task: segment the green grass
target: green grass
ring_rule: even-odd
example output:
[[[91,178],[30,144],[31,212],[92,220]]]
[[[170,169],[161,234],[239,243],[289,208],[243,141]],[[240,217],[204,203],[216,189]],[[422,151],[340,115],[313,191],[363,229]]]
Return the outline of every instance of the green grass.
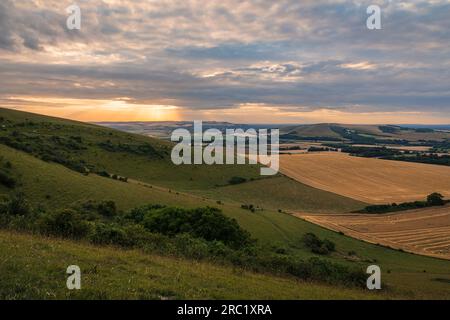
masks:
[[[90,199],[99,200],[110,199],[116,201],[120,209],[126,210],[145,203],[158,203],[191,207],[211,205],[221,208],[226,215],[236,218],[241,226],[251,232],[253,236],[266,245],[286,248],[290,254],[305,258],[315,256],[301,244],[301,237],[308,232],[313,232],[321,238],[328,238],[336,243],[338,251],[327,259],[345,264],[366,266],[374,263],[379,265],[385,273],[383,279],[396,294],[422,298],[441,298],[448,290],[449,284],[432,280],[436,278],[450,278],[450,262],[446,261],[409,254],[369,244],[332,232],[289,215],[267,210],[254,213],[241,209],[236,203],[224,201],[224,205],[219,205],[213,200],[182,193],[178,194],[158,187],[151,188],[133,183],[125,183],[93,175],[86,176],[68,169],[60,165],[44,162],[29,155],[4,146],[0,146],[1,155],[13,163],[13,170],[21,173],[20,180],[22,184],[16,191],[23,190],[35,207],[40,204],[52,209],[64,207],[71,203]],[[346,254],[350,251],[356,251],[358,259],[353,263]],[[50,199],[46,198],[47,193],[51,195]],[[391,273],[387,274],[388,269]]]
[[[21,146],[25,148],[28,153],[36,154],[52,154],[57,153],[60,157],[77,163],[83,160],[87,167],[95,167],[97,171],[105,170],[112,174],[118,174],[147,182],[181,190],[198,189],[206,189],[219,185],[227,184],[229,179],[234,176],[239,176],[249,179],[259,178],[259,165],[214,165],[176,166],[170,161],[171,143],[151,138],[98,126],[37,115],[0,108],[0,138],[7,139],[14,141],[21,140]],[[152,151],[138,154],[121,150],[117,151],[108,151],[100,146],[105,143],[109,143],[115,146],[134,146],[151,145]],[[66,145],[69,143],[81,148],[76,150]],[[62,142],[55,142],[54,137],[60,138]],[[73,137],[79,138],[81,142],[74,141]]]
[[[207,191],[200,191],[199,193],[208,195],[215,198],[220,199],[238,202],[242,204],[252,204],[267,209],[276,210],[281,209],[285,211],[294,212],[323,213],[338,213],[351,212],[362,208],[368,204],[362,202],[307,186],[287,177],[281,175],[275,177],[257,180],[237,185],[228,186],[213,188]]]
[[[146,254],[139,251],[128,251],[107,247],[96,247],[85,244],[0,231],[0,299],[183,299],[369,299],[386,298],[386,292],[375,293],[360,289],[351,289],[298,281],[291,278],[283,278],[270,275],[252,273],[238,268],[219,266],[212,264]],[[70,291],[66,287],[66,270],[69,265],[78,265],[81,269],[81,290]]]
[[[94,200],[114,200],[120,209],[127,210],[143,204],[154,203],[186,207],[217,206],[227,215],[234,218],[264,245],[285,248],[289,254],[306,258],[314,255],[302,245],[301,238],[306,232],[313,232],[321,238],[326,238],[336,242],[337,252],[326,258],[336,262],[363,267],[373,264],[379,265],[383,272],[383,285],[389,286],[389,296],[405,296],[411,298],[433,298],[450,299],[450,284],[436,279],[450,279],[450,262],[401,252],[359,241],[327,230],[289,215],[276,212],[278,208],[291,211],[322,212],[344,212],[360,208],[365,204],[306,186],[282,176],[251,181],[238,185],[219,187],[215,184],[224,184],[233,176],[241,176],[249,179],[257,173],[256,168],[249,166],[214,167],[202,166],[193,167],[187,166],[176,167],[171,165],[166,158],[154,158],[122,152],[109,152],[97,147],[96,142],[109,138],[119,143],[145,143],[150,141],[162,155],[167,147],[165,143],[100,127],[0,109],[0,118],[21,123],[26,119],[45,124],[21,127],[34,134],[50,135],[49,128],[55,129],[51,133],[63,136],[81,135],[89,148],[79,153],[74,152],[69,154],[104,167],[109,171],[144,181],[149,184],[133,182],[125,183],[91,174],[87,176],[57,164],[43,161],[30,154],[0,144],[0,155],[12,163],[12,172],[18,177],[19,186],[13,192],[22,191],[35,207],[41,205],[50,210],[66,207],[77,201]],[[264,211],[251,212],[240,208],[241,203],[250,203],[264,207]],[[36,259],[29,262],[28,269],[43,264]],[[127,283],[116,283],[118,292],[124,292]],[[238,296],[215,296],[208,290],[203,297],[209,298]],[[17,260],[26,265],[27,255],[23,254],[22,259],[14,258],[11,263]],[[99,266],[107,266],[109,262],[102,258],[97,261]],[[201,285],[192,282],[192,290],[201,290]],[[299,296],[286,289],[286,296],[293,298]],[[0,193],[9,193],[13,191],[0,186]],[[348,256],[348,251],[356,251],[356,259]],[[8,130],[2,130],[0,124],[0,136],[9,134]],[[11,277],[19,277],[20,267],[16,275],[10,270]],[[239,297],[251,298],[247,291]],[[130,293],[129,298],[136,298],[140,295]],[[80,249],[80,258],[87,252]],[[194,194],[175,190],[188,190]],[[218,204],[215,200],[222,200],[223,204]],[[239,284],[234,284],[238,293]],[[193,297],[185,294],[179,297]],[[324,292],[323,298],[330,297]],[[137,260],[139,253],[134,253]],[[193,262],[184,261],[187,265]],[[35,254],[40,254],[36,248]]]

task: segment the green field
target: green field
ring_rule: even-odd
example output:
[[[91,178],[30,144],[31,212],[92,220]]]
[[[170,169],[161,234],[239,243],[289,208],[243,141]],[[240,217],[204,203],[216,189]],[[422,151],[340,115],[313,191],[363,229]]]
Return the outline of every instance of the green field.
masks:
[[[342,213],[354,211],[366,206],[365,203],[335,194],[313,188],[282,175],[274,177],[256,180],[238,185],[227,186],[214,188],[206,191],[202,190],[199,193],[208,195],[217,199],[222,199],[239,203],[252,204],[259,207],[276,211],[280,209],[284,211],[295,212],[324,213]]]
[[[149,203],[192,208],[208,206],[218,207],[228,216],[234,218],[264,246],[282,248],[288,255],[304,258],[315,256],[301,241],[303,234],[310,232],[336,243],[337,251],[323,259],[365,269],[370,264],[378,264],[383,272],[383,284],[387,289],[381,293],[381,298],[392,297],[450,299],[450,262],[441,260],[413,255],[366,243],[324,229],[276,210],[316,212],[344,212],[364,207],[363,203],[305,186],[282,176],[254,180],[258,175],[257,166],[199,166],[194,170],[188,166],[178,167],[171,165],[167,157],[168,145],[163,142],[94,126],[0,109],[0,137],[8,137],[16,130],[34,137],[48,136],[39,140],[30,139],[16,147],[0,144],[0,158],[12,164],[11,172],[19,183],[13,190],[0,185],[0,194],[23,192],[34,207],[41,206],[48,210],[65,208],[78,201],[95,200],[114,200],[121,211]],[[84,296],[112,298],[138,298],[142,297],[157,298],[159,292],[173,292],[174,297],[183,298],[360,298],[362,293],[357,290],[350,290],[339,287],[330,288],[321,284],[299,284],[291,279],[280,280],[272,276],[251,274],[245,278],[225,267],[179,259],[148,256],[136,251],[125,252],[109,248],[95,248],[85,245],[2,232],[0,236],[2,249],[0,254],[2,274],[8,274],[9,280],[1,294],[6,298],[47,297],[42,292],[46,290],[55,294],[57,298],[70,297],[54,278],[59,266],[68,263],[67,258],[75,256],[89,266],[96,265],[106,272],[92,277],[93,284],[114,283],[111,290],[105,292],[93,289]],[[94,166],[99,169],[133,178],[127,183],[93,174],[84,174],[57,163],[42,160],[42,153],[51,152],[45,147],[53,147],[62,156]],[[114,145],[137,146],[148,143],[155,149],[152,157],[130,152],[110,152],[98,146],[104,139],[114,141]],[[85,149],[73,151],[62,142],[51,137],[55,135],[69,139],[73,136],[79,136]],[[154,259],[160,261],[160,267],[155,269],[160,275],[160,280],[147,279],[141,272]],[[178,284],[167,280],[175,278],[174,270],[178,263],[186,269]],[[250,180],[243,184],[222,186],[233,176],[245,177]],[[250,203],[263,207],[263,211],[252,212],[240,208],[242,203]],[[137,282],[143,282],[142,287],[128,284],[128,274],[133,274]],[[9,258],[14,243],[21,243],[13,260]],[[26,279],[36,284],[32,289],[25,286]],[[49,256],[48,246],[56,248],[54,254]],[[193,271],[192,264],[198,264],[199,273]],[[203,279],[209,279],[203,287],[198,283]],[[15,276],[19,284],[14,288]],[[33,247],[32,241],[41,244]],[[274,295],[263,296],[269,291]],[[379,295],[368,295],[368,299]],[[248,282],[241,280],[248,277]]]

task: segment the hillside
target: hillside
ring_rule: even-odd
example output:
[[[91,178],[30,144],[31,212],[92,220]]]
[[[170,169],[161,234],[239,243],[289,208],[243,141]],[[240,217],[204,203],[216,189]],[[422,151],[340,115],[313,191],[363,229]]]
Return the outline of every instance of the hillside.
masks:
[[[282,127],[280,131],[280,138],[290,140],[321,140],[342,141],[360,143],[384,143],[388,144],[401,142],[422,143],[425,141],[444,141],[450,139],[450,134],[448,131],[429,128],[410,128],[406,126],[382,125],[359,125],[337,124],[315,124],[311,125],[303,125]]]
[[[375,299],[384,297],[362,291],[297,281],[291,278],[284,278],[250,272],[229,267],[219,266],[208,263],[189,261],[147,254],[136,251],[126,251],[110,247],[94,247],[89,245],[60,240],[49,239],[0,231],[0,251],[2,257],[9,257],[0,261],[0,299],[174,299]],[[65,286],[66,282],[66,267],[73,264],[79,265],[82,270],[82,291],[68,291]]]
[[[296,136],[299,137],[312,138],[316,138],[320,137],[325,138],[341,139],[342,137],[340,134],[332,130],[333,124],[315,124],[311,125],[307,125],[293,126],[282,127],[280,133],[282,136],[285,135],[291,136],[292,138]]]
[[[219,194],[226,198],[234,197],[244,185],[248,188],[272,188],[274,184],[270,179],[261,179],[258,165],[200,165],[178,166],[172,164],[170,157],[171,144],[164,141],[92,125],[4,109],[0,109],[0,143],[25,152],[46,162],[60,164],[75,172],[98,174],[114,174],[150,184],[182,191]],[[286,184],[285,192],[291,194],[296,204],[296,209],[317,212],[329,211],[340,212],[361,208],[365,204],[340,196],[333,196],[333,206],[328,205],[323,199],[327,199],[331,196],[326,192],[303,185],[297,182]],[[287,202],[274,201],[268,208],[290,210],[294,208]],[[231,185],[228,180],[237,176],[249,181],[243,185]],[[267,202],[256,198],[254,205],[267,206]],[[236,199],[244,202],[252,201],[247,197]],[[280,177],[276,179],[288,183],[287,177]],[[41,170],[45,180],[46,169]],[[293,195],[292,188],[297,191]],[[282,188],[278,193],[284,193]]]
[[[171,165],[167,158],[168,144],[157,140],[90,125],[1,109],[0,137],[9,138],[13,140],[0,140],[0,155],[2,166],[10,162],[7,171],[17,182],[13,189],[0,185],[0,193],[9,194],[23,192],[32,205],[50,211],[68,207],[75,203],[90,200],[113,200],[120,210],[128,210],[144,204],[162,204],[189,208],[211,206],[220,208],[226,216],[235,218],[241,227],[249,231],[268,252],[279,252],[282,257],[307,259],[318,256],[302,243],[302,237],[310,231],[323,239],[328,239],[336,243],[336,252],[320,258],[331,262],[353,267],[363,268],[376,261],[384,270],[389,270],[384,279],[390,288],[389,297],[405,295],[417,298],[445,297],[449,284],[434,279],[450,279],[449,262],[441,260],[412,255],[359,241],[319,227],[284,213],[279,213],[276,209],[295,210],[310,212],[347,212],[353,208],[361,208],[365,204],[344,197],[309,187],[282,176],[259,180],[257,168],[246,166],[214,167],[198,166],[193,174],[190,169]],[[94,173],[102,170],[128,177],[128,183]],[[248,182],[237,185],[228,185],[228,180],[235,175],[246,177]],[[265,210],[253,212],[240,208],[244,202],[262,206]],[[106,139],[120,151],[106,149],[98,145]],[[76,170],[71,163],[82,163],[90,172]],[[140,153],[138,146],[147,146],[145,150],[154,150],[151,156]],[[98,265],[108,265],[108,259],[96,259]],[[75,137],[75,148],[67,144],[71,136]],[[48,156],[60,155],[64,161],[58,162]],[[4,246],[19,239],[6,237]],[[54,271],[47,270],[44,276],[44,283]],[[216,297],[213,291],[207,291],[205,297],[212,298]],[[126,281],[122,279],[116,286],[126,286]],[[36,255],[45,254],[38,245]],[[180,263],[191,264],[188,260],[182,259]],[[38,260],[32,260],[31,265],[36,265]],[[310,295],[321,295],[320,290]],[[81,256],[88,255],[83,248]],[[170,284],[174,292],[176,285]],[[191,297],[181,293],[180,297]],[[218,297],[229,297],[225,293]],[[250,180],[254,172],[256,177]],[[183,279],[191,277],[187,274]],[[2,251],[2,256],[8,253]]]

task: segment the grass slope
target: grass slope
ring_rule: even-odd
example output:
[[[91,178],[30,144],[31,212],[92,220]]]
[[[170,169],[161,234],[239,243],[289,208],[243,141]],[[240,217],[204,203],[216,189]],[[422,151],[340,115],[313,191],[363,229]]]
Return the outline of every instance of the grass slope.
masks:
[[[109,247],[96,247],[84,244],[0,231],[0,299],[215,299],[373,299],[385,297],[384,293],[369,293],[364,290],[342,288],[297,281],[293,279],[253,273],[235,268],[146,254],[139,251],[126,251]],[[81,290],[69,291],[66,287],[66,268],[70,265],[79,265],[82,272]]]
[[[282,175],[274,177],[252,181],[238,185],[219,187],[206,191],[202,191],[202,194],[207,194],[215,198],[249,204],[253,204],[260,207],[277,211],[279,209],[286,211],[298,212],[299,211],[315,213],[338,213],[351,212],[367,205],[365,203],[332,193],[313,188]]]
[[[290,215],[268,210],[254,213],[242,209],[235,203],[226,201],[220,206],[213,200],[187,194],[171,192],[166,189],[154,187],[150,188],[139,184],[125,183],[92,175],[86,176],[68,169],[60,165],[44,162],[29,155],[4,146],[0,146],[1,155],[13,163],[13,170],[21,171],[20,184],[16,191],[24,191],[35,205],[43,204],[50,209],[63,207],[76,201],[91,199],[110,199],[116,201],[119,207],[125,210],[144,203],[159,203],[191,207],[211,205],[221,208],[227,215],[237,219],[240,225],[249,231],[264,244],[271,246],[285,248],[289,254],[304,258],[315,256],[301,244],[301,237],[308,232],[312,232],[323,238],[329,239],[336,243],[338,252],[328,257],[327,259],[349,265],[358,264],[364,267],[374,263],[380,265],[384,272],[383,283],[391,287],[389,296],[406,295],[415,298],[443,298],[448,290],[448,284],[433,279],[450,279],[450,262],[408,254],[378,246],[368,244],[327,230],[299,219]],[[350,250],[356,252],[356,258],[352,258],[347,255]],[[50,199],[45,198],[50,191]]]
[[[158,186],[191,192],[195,189],[200,195],[208,194],[217,198],[234,199],[241,202],[251,202],[275,210],[280,209],[313,212],[344,212],[363,208],[365,204],[341,196],[337,196],[279,176],[276,180],[260,178],[258,165],[226,165],[210,166],[206,165],[174,166],[170,159],[170,143],[142,136],[122,132],[98,126],[0,108],[0,139],[6,139],[12,147],[17,148],[16,143],[28,153],[42,157],[42,154],[67,159],[72,162],[94,167],[98,171],[106,170],[109,174],[117,174]],[[242,185],[228,185],[228,181],[235,176],[243,177],[252,182]],[[131,147],[138,147],[147,144],[151,145],[146,152],[140,153],[135,150],[126,152],[123,150]],[[100,147],[106,142],[120,151],[113,151]],[[261,188],[275,195],[269,199],[261,193]]]
[[[208,195],[213,199],[206,199],[202,194],[193,195],[181,192],[169,191],[166,187],[154,187],[134,182],[125,183],[91,174],[87,176],[54,163],[45,162],[29,154],[0,145],[0,153],[4,158],[12,163],[12,171],[18,176],[19,184],[15,191],[24,191],[35,205],[41,204],[51,209],[65,207],[76,201],[89,199],[114,200],[122,210],[128,209],[146,203],[157,203],[193,207],[210,205],[219,207],[227,215],[234,218],[255,237],[267,245],[285,248],[288,254],[303,257],[314,256],[301,242],[301,237],[308,232],[313,232],[322,238],[328,238],[336,243],[337,252],[326,258],[333,261],[348,264],[357,264],[363,267],[373,264],[379,265],[383,272],[383,285],[389,286],[389,296],[405,295],[414,298],[449,298],[449,284],[435,279],[450,279],[450,262],[436,259],[417,256],[362,242],[327,230],[286,214],[282,214],[270,209],[254,213],[240,208],[239,202],[248,199],[253,203],[268,208],[276,208],[286,201],[296,207],[309,198],[315,201],[307,205],[318,211],[323,210],[322,205],[327,208],[345,199],[316,189],[314,193],[309,194],[309,188],[303,189],[286,178],[280,177],[252,181],[241,185],[213,188],[215,193]],[[124,154],[132,160],[114,160],[116,165],[126,168],[136,161],[132,154]],[[108,154],[113,158],[119,155],[99,149],[94,145],[89,145],[93,154],[103,154],[106,159]],[[150,168],[160,160],[146,159],[138,155],[133,155],[145,166]],[[100,129],[119,137],[136,141],[133,135],[119,133],[108,129]],[[212,186],[214,176],[207,181],[196,181],[197,186]],[[180,188],[190,186],[192,182],[188,179],[177,184]],[[103,134],[96,131],[97,127],[86,125],[94,136]],[[73,124],[78,133],[83,132],[84,125]],[[65,134],[66,121],[58,120],[64,124],[60,130],[61,134]],[[284,193],[294,188],[292,196],[283,197]],[[215,202],[219,194],[224,201],[220,205]],[[264,197],[274,199],[273,202],[262,203]],[[28,264],[30,268],[38,265],[36,259]],[[167,174],[173,174],[166,171],[158,173],[161,179]],[[107,260],[98,259],[98,265],[108,264]],[[318,199],[326,195],[326,200],[314,200],[315,194]],[[27,258],[25,253],[20,261],[25,263]],[[348,251],[354,251],[357,255],[349,256]],[[214,169],[210,169],[213,175],[219,176]],[[0,192],[12,192],[3,187]],[[214,298],[215,296],[205,293],[205,297]],[[11,271],[10,275],[19,276],[20,268],[16,275]],[[245,171],[248,166],[242,166],[240,170]],[[341,206],[353,206],[342,202]],[[54,121],[48,117],[44,121]],[[15,239],[9,238],[12,244]]]
[[[0,142],[25,151],[41,158],[54,158],[69,162],[88,169],[99,171],[105,170],[111,174],[116,174],[172,188],[188,190],[194,188],[206,189],[219,185],[227,184],[229,179],[234,176],[239,176],[249,179],[259,178],[259,165],[216,165],[176,166],[170,161],[171,143],[151,138],[93,125],[5,109],[0,109]]]

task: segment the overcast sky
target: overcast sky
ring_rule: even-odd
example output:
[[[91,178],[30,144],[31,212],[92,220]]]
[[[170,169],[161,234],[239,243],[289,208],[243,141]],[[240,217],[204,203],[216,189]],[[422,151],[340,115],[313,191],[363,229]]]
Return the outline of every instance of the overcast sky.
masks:
[[[169,120],[192,120],[197,119],[244,122],[312,123],[317,122],[372,123],[450,123],[450,1],[442,0],[379,1],[343,0],[260,0],[248,1],[226,0],[153,0],[146,1],[98,0],[0,0],[0,106],[88,121]],[[382,30],[370,30],[366,28],[367,6],[377,4],[381,7]],[[68,30],[66,24],[67,14],[65,8],[75,3],[81,7],[81,30]]]

